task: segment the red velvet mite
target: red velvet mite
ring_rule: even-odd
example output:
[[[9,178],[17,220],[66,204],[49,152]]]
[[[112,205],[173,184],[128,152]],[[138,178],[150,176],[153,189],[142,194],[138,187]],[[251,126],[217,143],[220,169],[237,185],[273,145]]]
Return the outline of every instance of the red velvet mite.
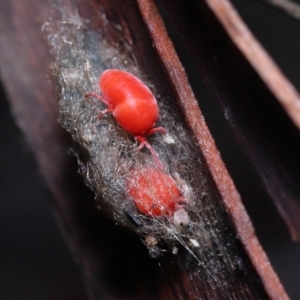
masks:
[[[169,175],[160,170],[157,169],[151,168],[139,169],[133,169],[129,174],[127,178],[127,193],[133,201],[136,207],[142,214],[153,217],[163,216],[164,215],[170,216],[180,207],[180,203],[185,202],[185,200],[182,196],[180,191],[177,186],[175,180]]]
[[[161,169],[162,165],[156,153],[147,140],[145,136],[158,132],[166,133],[165,129],[161,127],[154,127],[159,116],[159,112],[157,102],[154,96],[146,85],[135,76],[125,71],[114,69],[108,69],[102,73],[99,79],[99,84],[102,96],[96,93],[89,93],[84,96],[86,97],[95,96],[102,102],[109,106],[99,114],[99,118],[101,118],[103,114],[111,112],[121,127],[128,132],[131,133],[140,144],[137,150],[142,149],[145,145],[150,151]]]

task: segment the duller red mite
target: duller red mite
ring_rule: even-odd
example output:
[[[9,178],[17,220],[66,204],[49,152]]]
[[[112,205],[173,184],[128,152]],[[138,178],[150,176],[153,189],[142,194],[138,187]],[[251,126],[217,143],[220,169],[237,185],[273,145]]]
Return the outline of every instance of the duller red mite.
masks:
[[[169,175],[158,169],[149,167],[142,169],[133,169],[128,176],[126,185],[127,193],[134,203],[136,207],[142,214],[153,217],[157,217],[165,215],[170,216],[177,210],[180,208],[180,204],[186,202],[177,186],[175,180]]]
[[[135,76],[125,71],[114,69],[108,69],[102,73],[99,79],[99,84],[102,96],[96,93],[87,93],[84,97],[97,97],[102,102],[109,106],[99,114],[99,119],[106,113],[111,112],[121,127],[126,131],[132,134],[140,144],[137,150],[141,150],[144,146],[149,149],[156,161],[159,167],[162,168],[162,165],[156,153],[152,147],[148,142],[146,136],[158,132],[166,133],[165,129],[161,127],[154,127],[159,116],[159,112],[157,102],[154,96],[146,85]]]

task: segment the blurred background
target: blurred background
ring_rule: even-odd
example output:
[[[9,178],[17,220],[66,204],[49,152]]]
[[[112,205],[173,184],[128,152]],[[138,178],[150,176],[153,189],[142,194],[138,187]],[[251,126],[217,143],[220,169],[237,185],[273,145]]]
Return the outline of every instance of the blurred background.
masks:
[[[28,299],[33,300],[37,299],[44,300],[61,299],[68,300],[87,299],[87,297],[80,272],[63,238],[51,209],[51,195],[47,192],[34,160],[26,143],[11,116],[4,89],[1,85],[0,90],[0,222],[0,299],[9,300]],[[300,291],[300,245],[291,241],[287,230],[268,196],[264,191],[255,171],[250,164],[233,138],[230,130],[219,110],[212,107],[202,107],[203,111],[211,131],[215,138],[222,155],[242,197],[255,227],[259,239],[288,293],[292,299],[299,299]],[[300,22],[293,19],[268,6],[254,0],[235,0],[232,1],[247,24],[257,38],[271,55],[285,74],[300,92]]]

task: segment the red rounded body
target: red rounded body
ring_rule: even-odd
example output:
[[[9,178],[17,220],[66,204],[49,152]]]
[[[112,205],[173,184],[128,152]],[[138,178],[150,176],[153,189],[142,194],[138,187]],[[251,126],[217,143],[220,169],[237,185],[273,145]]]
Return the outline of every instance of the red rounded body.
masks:
[[[148,168],[144,169],[131,171],[127,179],[127,193],[133,200],[138,210],[143,214],[154,217],[165,215],[170,215],[176,211],[179,203],[182,199],[181,194],[173,178],[169,175],[159,170],[152,168]]]
[[[99,79],[99,83],[103,98],[107,103],[112,111],[113,115],[122,128],[135,136],[143,136],[147,134],[147,132],[153,128],[159,116],[158,106],[155,98],[147,86],[136,77],[127,72],[110,68],[102,73]]]

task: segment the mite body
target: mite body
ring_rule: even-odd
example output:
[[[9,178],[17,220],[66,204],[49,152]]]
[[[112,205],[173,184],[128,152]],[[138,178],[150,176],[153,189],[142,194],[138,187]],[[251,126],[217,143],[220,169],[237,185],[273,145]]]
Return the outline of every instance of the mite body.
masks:
[[[89,93],[84,96],[86,97],[95,96],[102,102],[109,106],[99,114],[99,118],[101,118],[103,114],[111,112],[120,126],[126,131],[133,135],[140,144],[137,150],[142,149],[145,145],[150,151],[161,169],[162,165],[156,153],[147,140],[145,136],[158,132],[166,133],[165,129],[161,127],[154,127],[159,115],[159,111],[156,99],[147,86],[136,77],[129,73],[121,70],[113,69],[109,69],[102,73],[99,79],[99,84],[102,96],[96,93]]]
[[[186,202],[177,186],[175,180],[169,175],[158,169],[156,169],[149,167],[151,168],[137,169],[133,169],[127,177],[127,194],[133,201],[136,207],[142,214],[153,217],[156,217],[165,215],[170,216],[181,207],[180,204]]]

